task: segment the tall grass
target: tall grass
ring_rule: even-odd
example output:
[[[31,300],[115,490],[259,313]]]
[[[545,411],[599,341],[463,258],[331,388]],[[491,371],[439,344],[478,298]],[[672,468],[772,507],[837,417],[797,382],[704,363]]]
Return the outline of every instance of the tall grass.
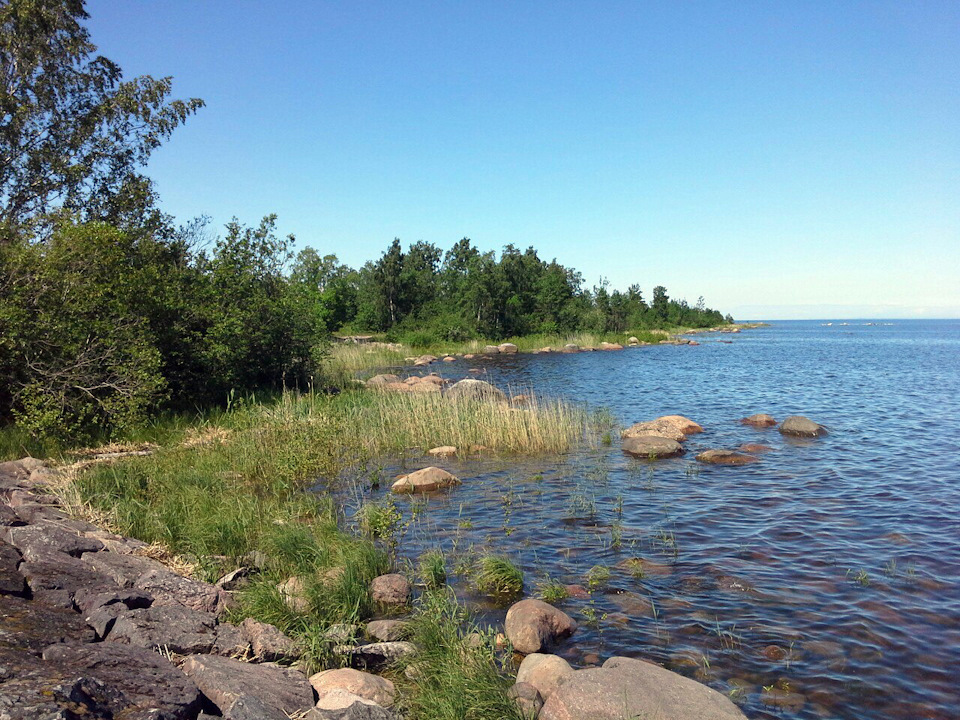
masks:
[[[446,444],[466,449],[474,445],[505,453],[561,453],[569,450],[583,440],[590,420],[587,412],[582,408],[563,401],[533,397],[523,408],[512,407],[507,403],[490,400],[480,401],[448,398],[438,393],[344,393],[334,404],[348,425],[354,428],[359,441],[370,454],[401,452],[410,447],[429,448]]]
[[[400,709],[406,716],[420,720],[522,720],[517,707],[505,693],[512,682],[507,676],[497,655],[492,634],[477,627],[449,589],[423,594],[412,624],[413,641],[419,648],[418,654],[406,662],[409,672],[398,674]],[[473,633],[479,633],[480,643],[467,642],[466,638]]]
[[[338,343],[331,346],[323,362],[322,369],[325,381],[340,387],[348,386],[368,371],[381,370],[406,364],[404,359],[411,354],[401,351],[393,350],[380,345],[368,344]]]

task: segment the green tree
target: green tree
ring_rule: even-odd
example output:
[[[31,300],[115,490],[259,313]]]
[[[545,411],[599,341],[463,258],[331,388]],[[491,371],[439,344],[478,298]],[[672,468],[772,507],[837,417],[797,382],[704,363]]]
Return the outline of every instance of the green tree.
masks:
[[[46,243],[12,242],[0,247],[0,383],[5,389],[4,412],[11,412],[21,425],[37,436],[80,436],[137,424],[162,397],[165,385],[161,372],[161,356],[153,342],[149,323],[135,310],[152,276],[142,261],[141,247],[131,235],[101,223],[59,228]]]
[[[667,294],[667,289],[663,286],[656,286],[653,291],[653,299],[651,307],[653,313],[656,321],[660,324],[666,324],[669,313],[669,298]]]
[[[199,99],[169,101],[172,79],[143,76],[124,81],[121,67],[98,54],[82,22],[88,19],[83,0],[6,0],[0,4],[0,239],[18,231],[50,230],[49,214],[61,210],[83,219],[101,219],[124,225],[132,218],[141,223],[152,207],[154,198],[150,182],[139,172],[151,154],[187,117],[204,105]]]

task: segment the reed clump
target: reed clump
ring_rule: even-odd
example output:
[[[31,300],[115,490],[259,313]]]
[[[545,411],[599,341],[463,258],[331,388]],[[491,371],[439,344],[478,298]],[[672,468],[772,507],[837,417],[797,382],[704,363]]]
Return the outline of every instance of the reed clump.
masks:
[[[497,452],[533,454],[566,452],[584,440],[590,420],[586,411],[581,407],[564,401],[530,397],[522,408],[491,399],[478,400],[450,399],[437,393],[411,393],[365,392],[344,394],[333,404],[357,434],[358,442],[371,454],[402,452],[411,446],[426,449],[443,445],[451,445],[464,450],[478,447]]]

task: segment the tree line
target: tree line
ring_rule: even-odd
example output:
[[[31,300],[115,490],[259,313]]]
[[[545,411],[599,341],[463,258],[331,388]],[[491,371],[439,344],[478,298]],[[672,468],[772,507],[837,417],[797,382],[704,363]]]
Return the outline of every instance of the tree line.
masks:
[[[151,153],[204,103],[199,99],[171,100],[172,79],[142,76],[127,81],[118,65],[97,54],[84,23],[88,19],[83,0],[4,0],[0,2],[0,423],[16,422],[33,434],[79,437],[108,433],[137,424],[162,407],[189,408],[224,402],[230,393],[305,386],[318,380],[318,369],[331,331],[376,332],[413,344],[582,331],[609,333],[655,327],[716,325],[724,320],[718,311],[668,298],[666,288],[654,287],[648,304],[638,287],[611,291],[605,282],[587,289],[579,272],[509,244],[500,254],[479,251],[466,237],[446,251],[423,241],[404,247],[395,239],[380,257],[355,270],[308,247],[293,256],[294,238],[278,236],[273,215],[252,228],[233,221],[215,238],[202,218],[182,225],[160,210],[154,186],[142,171]]]

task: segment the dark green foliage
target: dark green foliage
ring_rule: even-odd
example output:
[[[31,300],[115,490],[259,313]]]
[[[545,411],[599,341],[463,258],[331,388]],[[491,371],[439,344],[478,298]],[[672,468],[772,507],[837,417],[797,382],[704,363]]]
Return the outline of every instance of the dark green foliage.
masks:
[[[356,274],[340,266],[339,276],[352,292],[342,288],[337,293],[349,296],[356,313],[351,316],[347,304],[337,318],[345,320],[342,325],[328,324],[330,331],[346,325],[356,330],[386,331],[391,339],[421,346],[447,341],[455,342],[475,338],[499,339],[541,333],[623,333],[645,329],[682,326],[707,327],[723,323],[722,314],[704,307],[702,297],[695,308],[669,298],[665,287],[654,288],[652,306],[646,306],[639,287],[633,284],[627,291],[609,290],[605,280],[591,290],[584,288],[581,274],[556,262],[543,262],[533,247],[522,252],[513,245],[507,245],[498,259],[493,252],[481,253],[464,237],[441,258],[441,251],[430,243],[417,242],[406,253],[396,238],[379,260],[365,264]],[[335,256],[327,256],[332,265],[337,265]]]
[[[106,220],[121,225],[130,217],[139,225],[148,213],[155,222],[150,184],[139,172],[151,154],[185,119],[203,105],[201,100],[168,101],[172,79],[143,76],[124,81],[121,67],[98,54],[81,22],[88,18],[82,0],[8,0],[0,5],[0,227],[9,233],[48,226],[50,212],[64,211],[86,219]]]

